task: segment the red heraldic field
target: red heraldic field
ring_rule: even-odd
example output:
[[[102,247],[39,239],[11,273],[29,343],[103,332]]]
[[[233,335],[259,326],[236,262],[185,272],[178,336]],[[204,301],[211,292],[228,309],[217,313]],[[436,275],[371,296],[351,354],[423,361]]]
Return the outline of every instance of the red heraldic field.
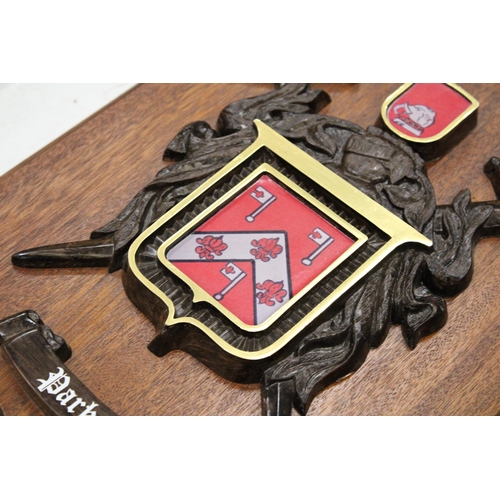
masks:
[[[350,248],[354,244],[353,240],[267,175],[263,175],[259,179],[191,233],[167,251],[167,259],[187,277],[198,285],[246,325],[259,325],[269,318]]]

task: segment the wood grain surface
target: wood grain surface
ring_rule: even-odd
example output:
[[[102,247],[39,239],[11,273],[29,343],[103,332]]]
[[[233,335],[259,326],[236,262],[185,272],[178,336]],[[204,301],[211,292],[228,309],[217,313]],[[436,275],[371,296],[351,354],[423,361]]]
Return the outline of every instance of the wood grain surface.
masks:
[[[153,325],[127,300],[121,284],[121,271],[109,275],[105,269],[43,270],[14,268],[10,260],[12,253],[29,247],[87,238],[92,230],[111,220],[164,164],[161,159],[166,145],[187,122],[204,119],[214,127],[221,108],[235,100],[271,91],[272,84],[145,84],[136,88],[40,152],[0,178],[0,236],[1,318],[32,308],[54,332],[63,336],[73,349],[73,356],[66,364],[94,394],[120,415],[259,415],[261,410],[259,385],[240,385],[225,381],[184,352],[174,352],[159,359],[145,348],[154,335]],[[364,365],[356,373],[323,391],[314,401],[308,415],[494,415],[500,412],[500,241],[486,238],[477,245],[475,255],[475,274],[468,290],[448,302],[449,321],[441,331],[421,341],[414,351],[408,350],[398,328],[393,328],[383,346],[372,351]],[[500,155],[500,84],[460,84],[480,102],[478,126],[444,158],[428,166],[429,176],[435,190],[438,204],[449,204],[461,189],[470,188],[473,201],[496,199],[482,168],[491,157]],[[349,120],[365,127],[376,123],[382,102],[400,84],[321,84],[333,99],[325,113]],[[42,415],[25,394],[2,357],[0,361],[0,406],[6,415]]]

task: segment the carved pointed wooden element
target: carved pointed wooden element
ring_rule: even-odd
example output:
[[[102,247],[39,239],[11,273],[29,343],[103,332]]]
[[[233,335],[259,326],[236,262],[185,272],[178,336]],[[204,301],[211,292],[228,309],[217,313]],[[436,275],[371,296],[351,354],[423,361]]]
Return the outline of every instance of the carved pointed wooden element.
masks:
[[[111,238],[101,238],[37,247],[20,251],[12,256],[12,263],[18,267],[31,268],[64,268],[87,267],[109,267],[114,253],[114,245]]]

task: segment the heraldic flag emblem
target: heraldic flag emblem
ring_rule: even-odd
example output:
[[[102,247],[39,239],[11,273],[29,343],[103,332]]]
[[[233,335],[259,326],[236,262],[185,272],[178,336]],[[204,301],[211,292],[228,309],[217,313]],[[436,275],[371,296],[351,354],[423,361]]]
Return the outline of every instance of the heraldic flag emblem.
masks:
[[[209,294],[222,306],[247,325],[259,325],[271,317],[354,245],[354,240],[279,184],[268,175],[262,175],[259,179],[200,226],[167,251],[166,257],[179,271]]]

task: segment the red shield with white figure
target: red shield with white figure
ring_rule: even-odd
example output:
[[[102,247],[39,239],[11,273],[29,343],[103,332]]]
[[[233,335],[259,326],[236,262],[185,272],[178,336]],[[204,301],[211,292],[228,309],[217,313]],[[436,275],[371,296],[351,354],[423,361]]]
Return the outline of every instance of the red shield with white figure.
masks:
[[[386,113],[387,119],[394,129],[410,139],[431,139],[440,135],[449,127],[453,125],[462,114],[472,106],[471,102],[455,88],[443,83],[417,83],[412,85],[397,97],[388,107]]]
[[[267,175],[263,175],[255,182],[195,230],[167,251],[166,257],[177,269],[209,294],[222,306],[247,325],[260,325],[283,307],[351,247],[355,242],[329,221]]]

